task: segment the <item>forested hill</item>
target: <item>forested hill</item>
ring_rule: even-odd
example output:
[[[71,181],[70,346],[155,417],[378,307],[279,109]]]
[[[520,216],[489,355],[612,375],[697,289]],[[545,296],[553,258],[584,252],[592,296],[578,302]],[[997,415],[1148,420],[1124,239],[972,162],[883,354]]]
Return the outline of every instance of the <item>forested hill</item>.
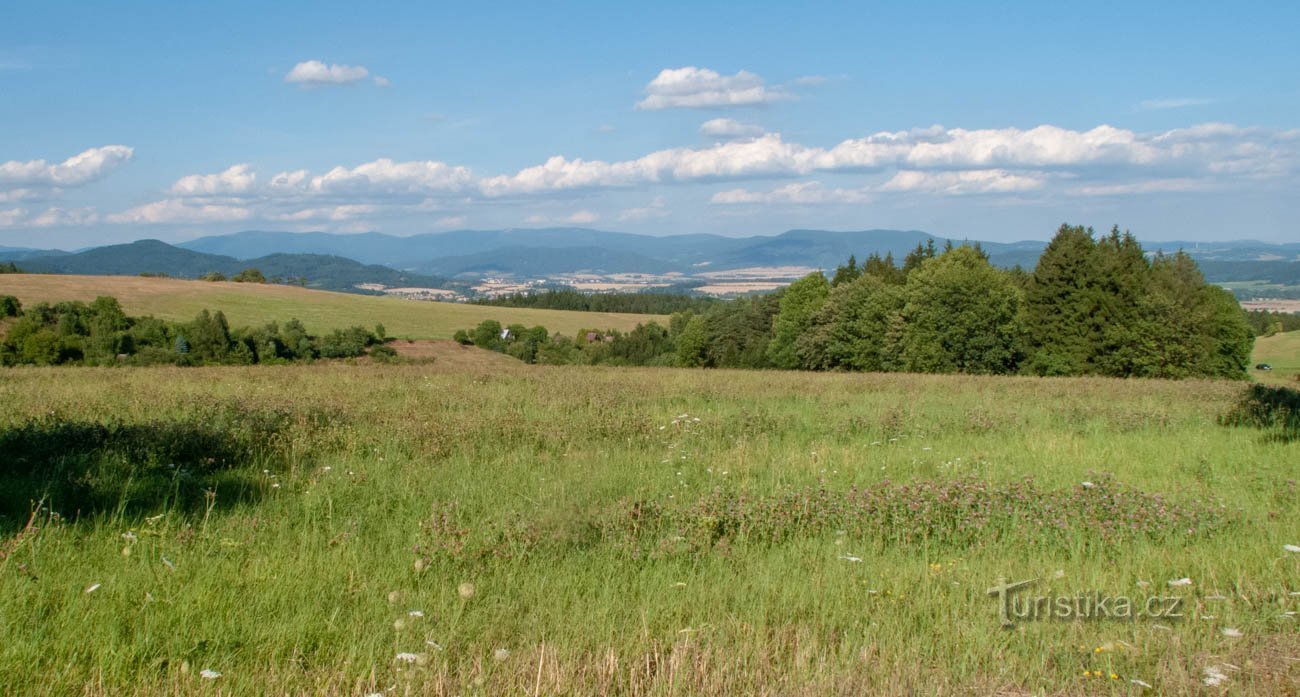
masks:
[[[154,274],[185,278],[200,278],[209,274],[235,275],[244,269],[255,268],[267,279],[280,279],[286,282],[297,281],[308,287],[325,290],[355,291],[358,283],[378,283],[390,286],[447,287],[452,284],[444,278],[399,271],[385,266],[364,264],[339,256],[312,254],[272,254],[262,257],[243,260],[228,256],[204,253],[173,246],[157,240],[142,240],[133,243],[100,247],[78,253],[24,259],[20,266],[27,272],[102,275],[129,275]]]

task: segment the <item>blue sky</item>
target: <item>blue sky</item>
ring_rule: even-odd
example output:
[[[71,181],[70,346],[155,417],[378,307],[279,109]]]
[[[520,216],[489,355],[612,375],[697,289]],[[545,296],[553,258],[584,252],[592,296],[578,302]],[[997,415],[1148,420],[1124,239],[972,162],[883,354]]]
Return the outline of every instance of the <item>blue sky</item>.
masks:
[[[1300,196],[1300,8],[1284,3],[996,3],[752,3],[741,6],[658,3],[626,8],[615,3],[371,6],[334,3],[181,4],[28,2],[0,10],[0,245],[68,248],[151,237],[173,241],[245,229],[363,231],[409,234],[455,229],[571,225],[647,233],[773,234],[794,227],[923,229],[940,235],[997,240],[1046,238],[1063,221],[1128,227],[1144,239],[1299,241]]]

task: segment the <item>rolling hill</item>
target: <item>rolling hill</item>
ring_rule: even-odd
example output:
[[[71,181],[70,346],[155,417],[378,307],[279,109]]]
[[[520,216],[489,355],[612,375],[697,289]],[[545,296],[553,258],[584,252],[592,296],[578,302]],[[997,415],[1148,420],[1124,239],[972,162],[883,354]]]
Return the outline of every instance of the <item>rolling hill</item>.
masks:
[[[333,255],[274,253],[259,258],[245,259],[196,251],[175,246],[156,240],[141,240],[127,244],[104,246],[77,253],[23,259],[22,268],[28,272],[93,275],[116,275],[161,274],[184,278],[197,278],[212,272],[232,275],[246,268],[257,268],[268,278],[304,278],[309,288],[356,292],[355,285],[363,283],[379,283],[390,286],[448,287],[447,279],[399,271],[386,266],[362,264],[351,259]]]
[[[572,335],[583,329],[608,329],[629,330],[641,323],[656,321],[666,325],[666,316],[492,307],[469,304],[427,302],[305,289],[289,286],[118,276],[0,274],[0,295],[15,295],[26,305],[42,301],[91,300],[100,295],[115,296],[129,315],[151,315],[172,320],[190,320],[203,309],[223,311],[233,326],[249,326],[298,318],[312,333],[356,325],[371,327],[382,322],[390,336],[414,339],[449,339],[456,330],[471,328],[486,319],[495,319],[505,324],[544,325],[549,331]]]

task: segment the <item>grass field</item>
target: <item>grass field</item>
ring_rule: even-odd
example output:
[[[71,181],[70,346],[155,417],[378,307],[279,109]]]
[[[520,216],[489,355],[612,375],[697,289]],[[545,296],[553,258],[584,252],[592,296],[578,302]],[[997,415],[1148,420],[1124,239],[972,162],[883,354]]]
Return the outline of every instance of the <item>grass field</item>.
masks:
[[[1245,387],[1232,383],[631,369],[452,367],[433,365],[110,369],[11,369],[0,375],[0,506],[0,693],[9,694],[689,695],[702,694],[1294,694],[1300,690],[1300,555],[1285,546],[1300,544],[1299,442],[1253,428],[1220,425]],[[1004,629],[987,590],[1001,580],[1037,580],[1033,594],[1175,597],[1182,617],[1021,622]]]
[[[163,319],[189,321],[203,309],[224,311],[232,326],[249,326],[298,318],[313,333],[357,325],[369,327],[382,322],[390,336],[419,339],[450,338],[457,329],[469,329],[485,319],[495,319],[504,324],[521,323],[530,327],[538,325],[570,336],[585,328],[629,330],[654,319],[666,325],[665,316],[488,307],[466,304],[428,302],[311,290],[288,286],[118,276],[0,275],[0,295],[15,295],[25,304],[71,300],[89,301],[102,294],[118,298],[128,315],[152,315]]]
[[[1295,387],[1300,387],[1296,377],[1300,375],[1300,331],[1293,331],[1256,339],[1252,360],[1251,377],[1264,383],[1285,384]],[[1267,362],[1272,368],[1271,372],[1256,370],[1253,366]]]

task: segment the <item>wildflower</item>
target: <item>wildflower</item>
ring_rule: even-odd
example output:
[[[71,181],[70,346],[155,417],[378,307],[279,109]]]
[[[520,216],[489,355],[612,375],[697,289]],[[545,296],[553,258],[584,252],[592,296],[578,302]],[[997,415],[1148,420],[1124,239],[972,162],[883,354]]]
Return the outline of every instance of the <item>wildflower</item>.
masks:
[[[407,615],[414,618],[422,618],[426,615],[422,611],[418,610],[410,610]]]
[[[425,643],[437,651],[443,651],[444,649],[441,645],[436,642],[427,639]]]
[[[1223,628],[1222,633],[1225,637],[1234,638],[1238,638],[1242,636],[1242,632],[1238,629],[1234,628]]]
[[[1207,666],[1203,672],[1203,684],[1210,687],[1218,686],[1229,679],[1219,666]]]
[[[1192,585],[1191,579],[1187,577],[1182,577],[1184,578],[1174,579],[1167,582],[1170,587],[1183,587]]]
[[[1119,676],[1115,673],[1111,672],[1109,676],[1111,680],[1115,680],[1119,679]]]
[[[160,558],[163,563],[169,570],[174,572],[176,568],[174,563],[169,560],[164,556],[160,556]]]
[[[1152,685],[1141,680],[1135,679],[1131,679],[1129,683],[1148,689],[1153,689]]]
[[[93,593],[101,587],[101,583],[94,583],[85,589],[84,593],[88,594]]]
[[[862,561],[861,557],[846,554],[841,556],[840,559],[845,561],[857,563]]]
[[[126,532],[122,534],[123,539],[130,543],[135,543],[138,539],[134,532],[130,531]]]
[[[425,567],[425,563],[422,558],[418,558],[413,562],[413,567],[416,573],[419,573],[423,571]]]
[[[417,654],[407,652],[404,652],[396,654],[395,659],[397,661],[410,664],[419,662],[421,657]]]
[[[205,669],[200,672],[200,675],[203,679],[212,680],[222,677],[221,673],[210,669]]]
[[[398,590],[394,590],[387,595],[387,599],[390,604],[394,604],[398,603],[401,599],[401,594]]]
[[[473,597],[476,591],[475,586],[471,583],[466,582],[459,585],[457,591],[460,597],[464,599],[469,599]]]
[[[1081,484],[1084,488],[1089,489],[1093,488],[1096,486],[1093,482],[1089,481],[1083,481]]]
[[[405,628],[405,623],[401,618],[395,620],[393,624],[394,630],[399,631]]]
[[[1292,544],[1284,545],[1284,550],[1288,552],[1295,553],[1300,553],[1300,546]]]
[[[504,662],[510,657],[510,650],[503,648],[498,648],[493,651],[493,659],[498,662]]]

